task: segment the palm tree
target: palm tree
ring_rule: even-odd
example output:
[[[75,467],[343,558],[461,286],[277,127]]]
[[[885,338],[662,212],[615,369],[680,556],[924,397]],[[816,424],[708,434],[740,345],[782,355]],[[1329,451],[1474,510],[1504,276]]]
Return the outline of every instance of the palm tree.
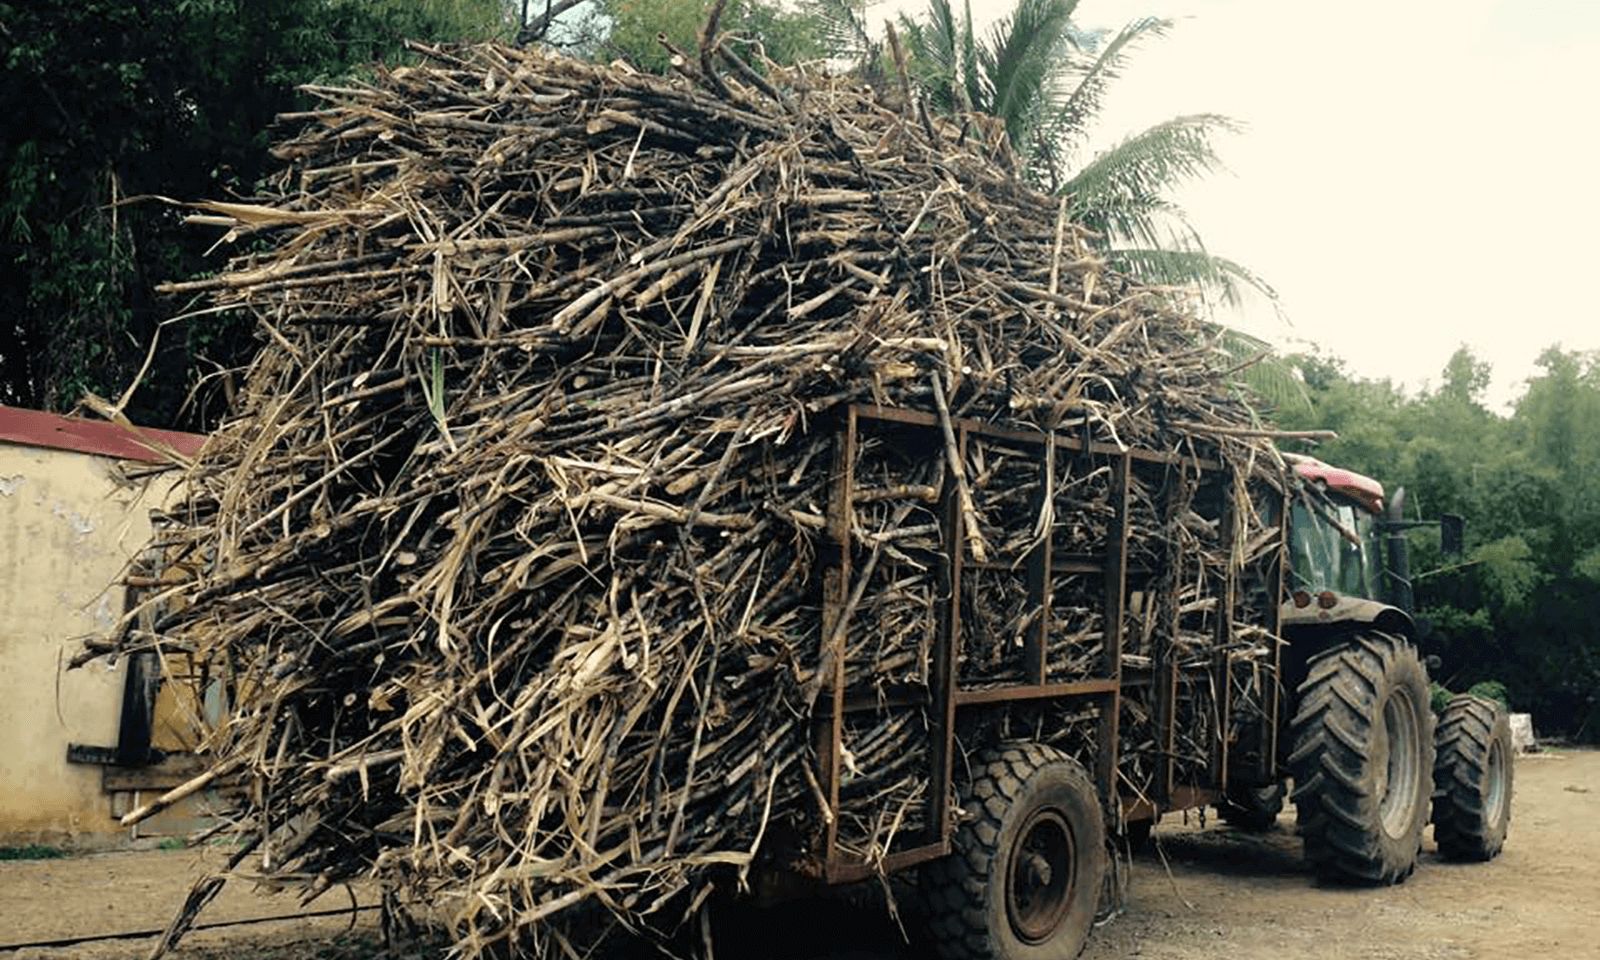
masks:
[[[1028,178],[1043,189],[1069,196],[1074,218],[1097,232],[1102,251],[1117,268],[1152,283],[1189,286],[1233,304],[1246,286],[1272,297],[1272,291],[1260,278],[1233,261],[1210,254],[1169,194],[1176,185],[1215,170],[1220,165],[1212,141],[1215,134],[1236,129],[1229,119],[1213,114],[1182,115],[1131,135],[1093,156],[1084,153],[1107,92],[1140,42],[1164,35],[1173,24],[1160,18],[1136,19],[1111,36],[1081,30],[1072,20],[1078,0],[1022,0],[983,37],[976,36],[968,0],[958,16],[950,0],[932,0],[922,17],[899,16],[899,26],[911,54],[910,66],[934,107],[953,112],[974,110],[1000,119]]]
[[[1212,137],[1237,129],[1233,121],[1215,114],[1182,115],[1131,135],[1097,154],[1085,155],[1090,135],[1108,90],[1141,42],[1162,36],[1173,26],[1169,20],[1142,17],[1113,34],[1081,30],[1072,20],[1079,0],[1022,0],[982,38],[973,29],[970,0],[965,0],[959,16],[949,0],[931,0],[922,17],[899,16],[899,29],[909,49],[909,68],[935,108],[950,113],[982,112],[1000,120],[1026,177],[1044,190],[1068,197],[1073,218],[1096,231],[1098,248],[1114,268],[1153,284],[1196,290],[1209,308],[1219,301],[1236,306],[1247,287],[1275,301],[1276,293],[1259,277],[1235,261],[1211,253],[1169,195],[1174,187],[1219,168]],[[1220,325],[1218,341],[1233,374],[1276,408],[1306,404],[1305,390],[1291,368],[1275,360],[1265,342]],[[853,0],[815,0],[813,11],[847,43],[833,48],[855,58],[872,51]]]

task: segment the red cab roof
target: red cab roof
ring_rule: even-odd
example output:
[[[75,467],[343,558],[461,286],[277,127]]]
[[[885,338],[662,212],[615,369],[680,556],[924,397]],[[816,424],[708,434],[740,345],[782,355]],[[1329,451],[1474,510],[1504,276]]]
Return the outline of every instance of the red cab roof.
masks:
[[[1381,514],[1384,507],[1385,490],[1379,481],[1351,471],[1335,467],[1309,456],[1289,453],[1283,453],[1284,458],[1291,466],[1295,473],[1307,482],[1319,483],[1332,492],[1347,496],[1372,514]]]

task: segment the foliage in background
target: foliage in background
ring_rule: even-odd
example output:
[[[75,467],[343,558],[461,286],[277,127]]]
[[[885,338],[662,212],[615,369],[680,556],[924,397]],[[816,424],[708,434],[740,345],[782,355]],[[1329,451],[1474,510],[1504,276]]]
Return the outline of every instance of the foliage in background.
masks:
[[[1212,114],[1183,115],[1134,133],[1092,156],[1087,150],[1108,94],[1141,44],[1165,35],[1173,23],[1159,18],[1139,18],[1113,34],[1084,30],[1075,22],[1078,0],[1021,0],[984,34],[974,29],[970,0],[957,10],[949,0],[931,0],[921,16],[900,15],[898,23],[910,53],[910,70],[937,109],[951,113],[979,112],[999,119],[1026,177],[1044,190],[1070,197],[1073,217],[1098,232],[1100,251],[1119,269],[1149,283],[1187,286],[1224,302],[1236,303],[1246,287],[1273,298],[1272,288],[1242,265],[1210,253],[1171,196],[1175,188],[1220,167],[1213,138],[1237,128],[1227,118]]]
[[[1489,680],[1477,683],[1467,690],[1468,695],[1496,701],[1509,709],[1510,704],[1508,692],[1504,684],[1498,681]]]
[[[504,29],[501,0],[180,0],[158,3],[115,3],[104,0],[0,0],[0,192],[0,295],[8,310],[0,346],[0,404],[69,409],[86,390],[117,397],[140,369],[159,321],[183,305],[156,301],[153,285],[215,267],[203,255],[215,237],[180,225],[181,213],[158,203],[115,204],[146,193],[188,199],[249,195],[272,164],[267,152],[274,116],[305,104],[295,85],[345,76],[356,66],[396,57],[404,37],[451,39],[488,36]],[[254,348],[254,332],[230,317],[208,316],[168,331],[129,413],[137,422],[203,428],[219,409],[178,410],[200,376],[245,360]]]
[[[1463,558],[1443,558],[1435,531],[1412,533],[1417,599],[1422,613],[1435,624],[1444,666],[1438,678],[1450,689],[1482,693],[1533,713],[1539,729],[1600,740],[1600,620],[1595,617],[1594,598],[1600,594],[1600,394],[1600,354],[1549,349],[1508,416],[1495,415],[1483,403],[1490,367],[1463,347],[1450,359],[1436,387],[1408,396],[1388,382],[1355,378],[1340,362],[1315,353],[1290,358],[1304,379],[1311,406],[1280,411],[1279,422],[1287,428],[1334,428],[1341,437],[1309,451],[1323,459],[1379,478],[1390,491],[1405,486],[1407,516],[1434,519],[1446,512],[1462,514],[1467,520],[1467,555]],[[1499,694],[1480,685],[1498,680]]]
[[[657,39],[659,33],[692,59],[698,48],[698,35],[712,8],[712,0],[594,0],[563,21],[567,28],[554,30],[549,39],[567,52],[601,61],[622,60],[649,72],[668,74],[671,54]],[[759,45],[763,56],[784,65],[826,56],[822,22],[804,8],[768,0],[729,0],[719,22],[721,32],[729,35],[736,47]],[[761,58],[747,55],[747,59],[759,64]]]

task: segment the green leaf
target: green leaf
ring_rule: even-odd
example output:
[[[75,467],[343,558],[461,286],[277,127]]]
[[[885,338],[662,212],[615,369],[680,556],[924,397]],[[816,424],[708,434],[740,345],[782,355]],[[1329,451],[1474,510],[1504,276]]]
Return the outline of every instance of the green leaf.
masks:
[[[1098,56],[1082,73],[1069,95],[1053,108],[1045,138],[1068,159],[1074,147],[1086,137],[1090,123],[1098,115],[1110,84],[1119,77],[1134,46],[1141,39],[1164,36],[1172,25],[1171,21],[1157,18],[1145,18],[1129,23],[1099,51]],[[1082,43],[1075,39],[1075,46]]]
[[[1062,190],[1072,197],[1074,210],[1092,225],[1097,211],[1129,210],[1127,216],[1108,218],[1102,226],[1109,230],[1108,243],[1130,240],[1149,243],[1151,228],[1134,212],[1141,198],[1158,198],[1174,186],[1217,169],[1221,165],[1212,143],[1213,134],[1238,130],[1236,123],[1215,113],[1179,116],[1130,136],[1094,158],[1065,183]]]

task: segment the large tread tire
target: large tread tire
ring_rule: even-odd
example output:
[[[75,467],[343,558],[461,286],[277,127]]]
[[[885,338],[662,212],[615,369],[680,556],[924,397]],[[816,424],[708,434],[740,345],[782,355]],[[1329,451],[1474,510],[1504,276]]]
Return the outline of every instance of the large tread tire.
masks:
[[[1414,647],[1402,637],[1369,631],[1312,658],[1291,727],[1294,747],[1288,763],[1295,783],[1293,798],[1306,856],[1324,880],[1372,884],[1393,884],[1405,880],[1415,869],[1429,815],[1433,766],[1433,722],[1426,672]]]
[[[1433,812],[1434,836],[1442,856],[1457,861],[1488,861],[1500,853],[1509,829],[1513,783],[1513,744],[1508,712],[1495,701],[1464,694],[1452,698],[1439,721],[1434,776]]]
[[[952,837],[952,853],[922,869],[921,883],[929,933],[939,955],[947,960],[1067,960],[1080,954],[1092,929],[1106,862],[1105,823],[1094,781],[1081,765],[1057,750],[1031,743],[1004,744],[975,758],[970,781],[961,791],[962,820]],[[1009,903],[1025,835],[1036,828],[1040,814],[1047,814],[1070,831],[1073,863],[1066,866],[1066,907],[1047,934],[1029,939],[1020,934]]]
[[[1277,783],[1264,787],[1230,789],[1222,802],[1217,805],[1219,817],[1231,826],[1244,831],[1258,833],[1270,831],[1275,827],[1285,805],[1285,789],[1283,784]]]

